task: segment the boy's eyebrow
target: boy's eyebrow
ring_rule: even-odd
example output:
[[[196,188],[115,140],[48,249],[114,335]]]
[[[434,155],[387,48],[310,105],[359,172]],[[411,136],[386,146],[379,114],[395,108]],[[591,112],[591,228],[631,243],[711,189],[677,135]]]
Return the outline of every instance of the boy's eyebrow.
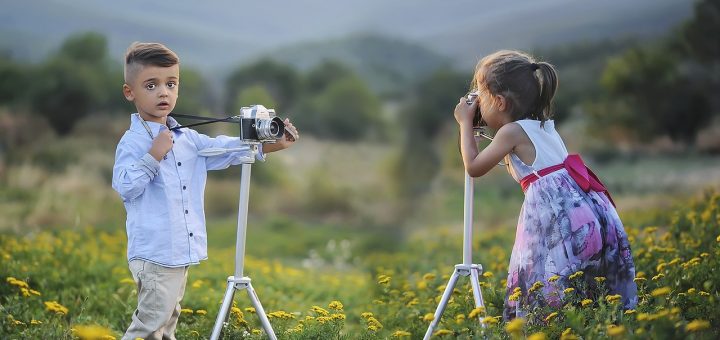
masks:
[[[151,81],[156,81],[159,79],[155,77],[152,78],[150,78],[143,81],[143,83]],[[175,80],[180,78],[175,76],[171,76],[167,78],[170,79]]]

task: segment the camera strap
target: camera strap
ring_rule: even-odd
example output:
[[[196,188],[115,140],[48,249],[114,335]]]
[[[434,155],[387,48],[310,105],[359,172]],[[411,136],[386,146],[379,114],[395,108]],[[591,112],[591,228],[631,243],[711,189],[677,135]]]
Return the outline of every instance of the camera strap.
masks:
[[[209,124],[217,122],[225,122],[237,119],[233,116],[222,118],[214,118],[199,116],[171,113],[170,115],[175,118],[184,118],[197,120],[201,120],[202,122],[185,125],[179,125],[169,129],[172,131],[178,129],[191,127],[196,126]]]
[[[152,132],[149,126],[145,120],[141,117],[139,113],[136,113],[137,116],[140,121],[148,133],[152,141],[152,139],[154,139]]]

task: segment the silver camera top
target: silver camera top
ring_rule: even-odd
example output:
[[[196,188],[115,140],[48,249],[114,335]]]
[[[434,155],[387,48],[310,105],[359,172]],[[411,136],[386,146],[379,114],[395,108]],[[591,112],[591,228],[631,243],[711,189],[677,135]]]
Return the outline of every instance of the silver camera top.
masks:
[[[466,101],[467,104],[470,105],[475,101],[479,94],[479,92],[478,91],[474,91],[467,94]]]
[[[240,111],[240,118],[266,119],[273,119],[276,115],[274,109],[269,109],[261,105],[254,105],[249,107],[242,107]]]

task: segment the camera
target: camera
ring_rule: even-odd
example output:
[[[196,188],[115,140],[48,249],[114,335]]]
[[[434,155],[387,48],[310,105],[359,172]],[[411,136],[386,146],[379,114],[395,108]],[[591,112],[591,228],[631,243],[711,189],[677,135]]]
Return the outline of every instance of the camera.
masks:
[[[240,111],[240,115],[235,117],[240,126],[240,139],[245,141],[264,142],[275,142],[277,139],[282,138],[285,132],[285,123],[278,117],[276,117],[274,109],[270,109],[266,108],[262,105],[256,105],[248,107],[242,107]]]
[[[476,128],[487,126],[486,122],[483,120],[480,108],[479,103],[473,117],[473,127]],[[466,103],[471,106],[473,102],[475,102],[480,92],[476,91],[471,91],[473,92],[468,93],[466,99],[467,97]]]

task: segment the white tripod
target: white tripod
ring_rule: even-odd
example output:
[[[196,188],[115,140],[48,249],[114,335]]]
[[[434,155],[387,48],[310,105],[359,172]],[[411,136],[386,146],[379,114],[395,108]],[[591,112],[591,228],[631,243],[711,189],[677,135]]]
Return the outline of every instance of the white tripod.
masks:
[[[235,267],[234,276],[229,276],[227,280],[227,287],[221,307],[216,319],[210,339],[217,340],[220,336],[223,326],[226,322],[229,310],[236,290],[246,290],[253,306],[261,322],[263,329],[271,340],[277,339],[270,323],[258,298],[251,284],[251,279],[243,275],[248,206],[249,202],[249,193],[251,169],[251,165],[254,161],[254,156],[257,152],[258,144],[251,144],[252,157],[242,160],[241,170],[240,191],[236,248]],[[233,149],[212,148],[202,150],[198,153],[203,156],[212,156],[235,151],[246,150],[244,149]]]
[[[481,264],[472,264],[472,239],[473,207],[474,195],[473,178],[465,171],[464,204],[464,222],[463,245],[463,263],[455,265],[453,273],[444,291],[440,302],[434,314],[434,318],[430,324],[423,339],[427,340],[431,337],[433,332],[440,320],[459,277],[460,276],[470,276],[471,284],[476,307],[484,307],[484,302],[479,284],[479,277],[483,270]],[[481,130],[474,130],[474,134],[476,145],[483,134]],[[480,316],[478,319],[484,327]]]

